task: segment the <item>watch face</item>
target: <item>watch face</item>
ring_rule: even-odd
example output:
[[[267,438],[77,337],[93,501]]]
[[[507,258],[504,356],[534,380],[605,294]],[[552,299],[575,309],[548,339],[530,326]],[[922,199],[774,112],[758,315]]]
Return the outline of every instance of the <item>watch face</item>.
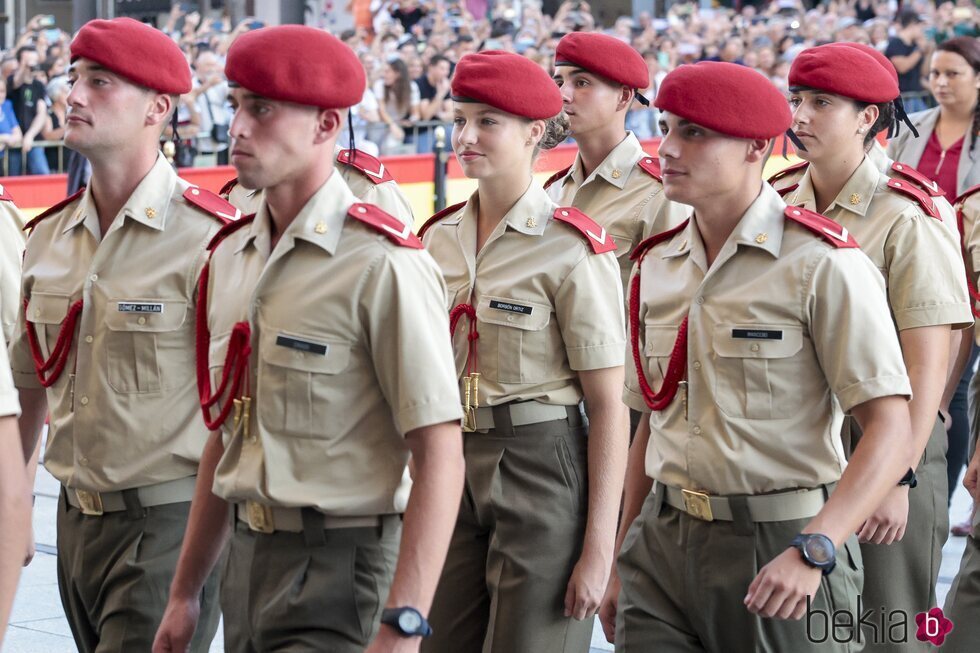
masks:
[[[832,542],[827,538],[823,536],[808,537],[804,545],[807,557],[815,564],[825,564],[834,559],[835,553]]]
[[[422,621],[420,616],[415,611],[406,610],[401,612],[398,618],[399,627],[406,633],[413,633],[418,631],[421,626]]]

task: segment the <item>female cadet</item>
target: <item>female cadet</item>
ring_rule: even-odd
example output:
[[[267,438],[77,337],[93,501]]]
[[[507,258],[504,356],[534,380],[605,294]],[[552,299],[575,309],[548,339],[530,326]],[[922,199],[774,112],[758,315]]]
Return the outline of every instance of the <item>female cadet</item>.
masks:
[[[810,163],[799,184],[784,191],[786,202],[820,212],[841,224],[857,241],[886,278],[891,315],[898,332],[914,395],[910,407],[914,443],[908,459],[911,470],[859,531],[866,572],[863,600],[867,609],[918,613],[935,605],[935,585],[947,530],[945,454],[946,433],[937,416],[947,373],[951,331],[972,324],[963,266],[954,234],[944,226],[933,198],[911,183],[886,177],[865,154],[869,141],[891,124],[898,87],[893,78],[874,58],[858,49],[830,45],[807,49],[796,58],[790,72],[790,102],[794,110],[794,131],[807,150],[799,154]],[[861,432],[851,419],[844,423],[844,438],[853,448]]]
[[[627,449],[626,413],[615,386],[623,381],[624,345],[623,298],[613,240],[608,232],[575,208],[557,206],[532,179],[532,166],[538,151],[558,145],[567,131],[559,90],[540,67],[517,55],[491,51],[462,57],[453,80],[454,119],[453,148],[466,176],[479,180],[478,189],[469,199],[434,216],[421,230],[422,240],[445,274],[465,416],[466,487],[450,549],[431,615],[434,634],[422,647],[428,653],[587,651],[593,622],[611,566],[613,543]]]

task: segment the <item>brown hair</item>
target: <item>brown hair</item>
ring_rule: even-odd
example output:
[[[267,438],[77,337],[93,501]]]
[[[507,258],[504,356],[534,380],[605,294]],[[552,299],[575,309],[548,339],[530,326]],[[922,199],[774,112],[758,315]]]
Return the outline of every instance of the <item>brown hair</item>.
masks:
[[[977,38],[964,36],[951,39],[940,44],[936,47],[936,52],[947,52],[958,55],[968,62],[976,75],[980,76],[980,42]],[[978,91],[978,100],[974,108],[971,132],[973,139],[971,147],[971,154],[980,139],[980,91]]]

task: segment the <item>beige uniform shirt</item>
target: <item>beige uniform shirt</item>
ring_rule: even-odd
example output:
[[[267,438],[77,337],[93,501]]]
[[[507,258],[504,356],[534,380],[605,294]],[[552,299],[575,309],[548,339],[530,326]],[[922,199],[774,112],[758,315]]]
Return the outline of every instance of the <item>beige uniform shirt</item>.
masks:
[[[478,405],[498,405],[512,401],[535,400],[547,404],[574,405],[584,397],[576,372],[623,365],[624,328],[623,299],[614,251],[594,255],[585,235],[552,217],[557,207],[541,187],[533,183],[495,228],[480,252],[476,254],[478,195],[474,192],[464,207],[432,225],[423,237],[426,246],[441,268],[449,289],[447,309],[464,303],[475,307],[479,337],[475,342],[476,370],[480,373]],[[457,375],[466,374],[469,324],[463,317],[453,338]]]
[[[222,429],[225,452],[216,469],[214,493],[232,502],[254,500],[276,506],[312,506],[332,515],[371,515],[404,511],[410,486],[406,470],[409,452],[402,436],[413,429],[460,419],[462,415],[454,375],[443,284],[436,265],[425,251],[401,246],[346,213],[357,200],[339,174],[333,174],[305,205],[270,252],[272,237],[267,205],[263,203],[253,221],[228,236],[215,250],[210,264],[208,322],[211,335],[209,362],[215,387],[222,371],[230,334],[236,322],[247,321],[251,328],[250,383],[254,400],[247,433],[234,429],[230,418]]]
[[[948,324],[957,329],[971,326],[973,322],[965,279],[965,271],[957,240],[943,222],[926,214],[915,200],[887,187],[889,179],[866,157],[824,214],[845,227],[854,237],[885,278],[890,308],[898,330]],[[786,203],[817,211],[809,169],[800,180],[798,188],[784,196]]]
[[[106,234],[102,235],[90,190],[38,223],[28,239],[23,274],[23,294],[30,300],[26,310],[35,326],[43,358],[49,358],[70,305],[80,299],[84,301],[65,370],[47,391],[50,425],[44,466],[68,487],[103,492],[144,486],[194,475],[208,433],[201,421],[194,368],[196,283],[206,257],[206,245],[221,226],[219,219],[187,203],[181,196],[190,184],[178,178],[162,154],[117,216]],[[22,388],[39,387],[21,310],[10,350],[15,383]]]
[[[968,192],[958,199],[955,209],[962,220],[962,249],[967,273],[975,285],[979,281],[978,274],[980,270],[980,187],[972,193]],[[974,302],[975,309],[980,310],[980,302]],[[976,335],[976,341],[980,345],[980,331]]]
[[[360,201],[378,206],[407,225],[414,226],[414,217],[411,205],[394,180],[376,183],[365,173],[353,166],[338,162],[337,157],[342,150],[338,149],[335,152],[335,167],[353,193]],[[246,215],[257,213],[264,197],[262,191],[248,189],[237,183],[230,191],[227,199]]]
[[[695,217],[682,231],[647,252],[641,267],[639,347],[647,378],[654,391],[660,390],[680,324],[688,313],[687,380],[686,415],[683,389],[666,409],[651,413],[642,396],[630,352],[624,401],[633,409],[650,413],[651,435],[646,456],[646,474],[668,485],[720,495],[763,493],[793,488],[809,488],[838,480],[846,463],[839,436],[842,417],[835,395],[844,411],[876,397],[911,394],[897,337],[889,319],[881,276],[859,248],[836,248],[814,232],[784,217],[785,204],[767,183],[741,220],[709,269]]]
[[[8,357],[7,350],[6,341],[2,334],[0,334],[0,417],[15,416],[20,416],[20,409],[18,393],[13,383]]]
[[[20,299],[21,263],[26,240],[23,231],[24,222],[17,207],[10,201],[0,200],[0,331],[9,343],[13,333],[13,329],[20,309]]]
[[[626,137],[586,179],[584,175],[581,154],[577,155],[567,174],[548,188],[549,195],[559,206],[574,206],[597,222],[612,235],[617,245],[616,256],[619,262],[622,285],[626,287],[632,266],[629,256],[637,244],[649,235],[662,232],[677,224],[687,217],[686,207],[669,202],[663,192],[663,185],[638,165],[644,159],[656,160],[656,156],[645,153],[636,137],[629,131]]]

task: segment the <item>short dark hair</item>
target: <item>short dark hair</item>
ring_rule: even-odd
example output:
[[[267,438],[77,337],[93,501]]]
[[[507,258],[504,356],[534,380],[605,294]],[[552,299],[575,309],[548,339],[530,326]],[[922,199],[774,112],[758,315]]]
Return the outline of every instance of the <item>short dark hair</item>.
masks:
[[[922,18],[918,12],[911,8],[906,7],[899,12],[897,16],[897,21],[902,28],[908,27],[910,25],[923,22]]]
[[[22,54],[25,52],[37,52],[37,48],[32,45],[23,45],[16,50],[15,58],[19,63],[22,58]]]
[[[445,56],[441,54],[434,54],[430,59],[426,67],[432,67],[442,62],[446,62],[452,69],[452,62]]]

